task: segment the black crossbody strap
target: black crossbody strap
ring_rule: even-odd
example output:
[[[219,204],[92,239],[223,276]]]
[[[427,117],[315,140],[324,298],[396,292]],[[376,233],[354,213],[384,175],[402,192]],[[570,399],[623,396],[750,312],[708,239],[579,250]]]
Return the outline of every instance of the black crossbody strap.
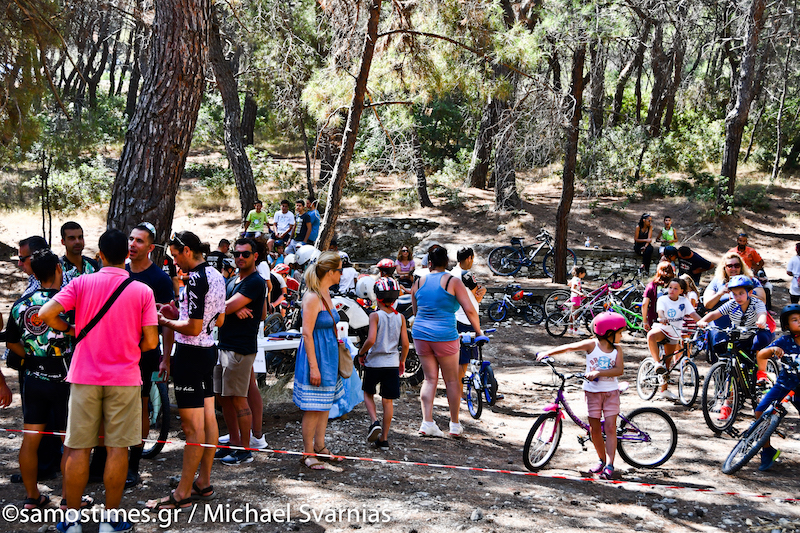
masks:
[[[81,341],[91,331],[107,312],[126,287],[131,284],[134,280],[129,277],[129,278],[124,281],[119,286],[109,298],[104,305],[88,324],[84,327],[76,339],[76,343]]]

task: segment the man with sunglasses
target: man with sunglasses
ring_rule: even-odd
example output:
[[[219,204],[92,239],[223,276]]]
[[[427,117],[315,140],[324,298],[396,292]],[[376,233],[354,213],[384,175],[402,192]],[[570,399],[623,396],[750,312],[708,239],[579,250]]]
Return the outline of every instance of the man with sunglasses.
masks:
[[[229,279],[226,286],[225,320],[218,332],[219,361],[214,370],[214,392],[220,402],[226,424],[229,430],[231,446],[251,446],[252,414],[247,399],[252,367],[256,356],[258,328],[266,315],[266,285],[256,269],[257,249],[255,242],[247,238],[236,240],[233,255],[239,273]],[[214,458],[221,459],[222,465],[236,465],[253,462],[251,451],[220,448]]]
[[[149,256],[155,248],[155,227],[148,222],[143,222],[132,229],[128,239],[128,248],[130,263],[125,267],[132,279],[142,282],[152,289],[156,303],[161,305],[170,303],[174,297],[172,280],[166,273],[151,261]],[[148,406],[153,374],[157,371],[160,378],[166,380],[169,373],[169,356],[172,352],[174,333],[172,329],[159,327],[159,332],[162,336],[165,356],[163,359],[160,347],[142,353],[139,364],[143,383],[141,392],[142,406],[142,437],[146,438],[149,433],[149,415]],[[130,448],[130,457],[125,487],[130,488],[140,483],[139,467],[143,449],[142,444]]]

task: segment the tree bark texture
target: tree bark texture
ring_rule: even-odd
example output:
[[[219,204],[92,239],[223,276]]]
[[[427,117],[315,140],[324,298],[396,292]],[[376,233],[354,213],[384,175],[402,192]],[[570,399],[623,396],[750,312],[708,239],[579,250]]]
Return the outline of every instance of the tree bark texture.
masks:
[[[642,66],[646,49],[646,42],[653,24],[649,21],[645,21],[643,28],[639,37],[639,42],[633,56],[621,71],[616,85],[615,94],[612,106],[611,126],[615,127],[621,122],[621,113],[624,97],[625,88],[631,76],[634,71],[640,71]]]
[[[140,58],[142,50],[142,28],[137,24],[132,40],[133,50],[133,58],[131,64],[131,70],[126,99],[125,115],[131,120],[136,110],[136,106],[141,78]]]
[[[201,102],[204,86],[203,63],[206,52],[212,11],[212,0],[161,0],[156,2],[151,48],[140,97],[126,134],[126,139],[114,185],[107,218],[108,226],[126,232],[144,220],[154,224],[157,231],[156,242],[165,243],[172,227],[177,189],[182,176]],[[162,257],[157,253],[156,262]]]
[[[258,195],[253,176],[252,168],[247,155],[241,127],[241,111],[238,90],[238,84],[230,62],[224,56],[220,34],[220,29],[215,12],[211,22],[208,46],[208,55],[214,74],[215,80],[223,102],[224,114],[223,129],[226,152],[240,198],[241,215],[243,220],[253,205]]]
[[[343,188],[353,154],[359,128],[360,119],[364,108],[364,99],[376,42],[380,17],[380,12],[382,0],[371,0],[369,7],[369,15],[359,71],[355,82],[353,98],[351,103],[343,136],[342,146],[333,173],[331,186],[328,194],[326,208],[316,245],[321,250],[327,249],[334,234],[336,222],[338,217]]]
[[[591,63],[590,90],[589,121],[589,138],[593,139],[601,137],[604,123],[605,78],[605,72],[607,60],[607,48],[599,38],[590,49]]]
[[[516,120],[511,109],[507,109],[504,116],[498,121],[499,131],[495,138],[495,163],[494,167],[495,193],[495,209],[499,211],[506,210],[515,210],[521,208],[521,204],[516,185],[515,160],[515,126]]]
[[[256,101],[252,93],[248,91],[246,94],[243,108],[241,128],[243,133],[244,141],[245,145],[254,145],[254,132],[258,110]]]
[[[651,98],[645,123],[651,136],[657,138],[660,134],[661,120],[665,106],[665,97],[670,75],[672,71],[672,56],[664,50],[663,43],[663,23],[656,23],[651,52],[651,66],[653,77],[653,85],[651,93]]]
[[[569,215],[574,196],[574,187],[577,159],[584,86],[584,78],[583,74],[586,52],[586,43],[580,43],[574,51],[573,56],[570,91],[567,101],[567,112],[569,120],[566,130],[565,156],[562,179],[562,194],[557,210],[555,238],[555,272],[553,282],[558,283],[566,283],[567,275],[566,265],[567,241],[569,222]]]
[[[667,132],[670,130],[675,110],[675,98],[678,90],[683,79],[683,67],[685,58],[686,46],[684,38],[678,31],[674,36],[674,42],[672,50],[673,75],[671,83],[666,90],[664,111],[663,124],[662,130]]]
[[[410,134],[412,145],[412,158],[413,166],[416,178],[416,187],[421,207],[434,207],[434,206],[428,195],[427,184],[423,155],[416,127],[412,125],[410,130]]]
[[[720,174],[728,179],[727,194],[733,195],[735,188],[738,157],[741,146],[743,131],[748,119],[750,107],[754,96],[756,65],[758,54],[759,37],[764,25],[764,14],[766,7],[766,0],[753,0],[749,14],[743,44],[744,49],[741,57],[738,81],[736,87],[736,99],[725,120],[725,142]]]
[[[501,109],[505,108],[498,99],[491,97],[484,106],[478,133],[476,137],[470,167],[468,172],[467,181],[470,187],[485,189],[490,165],[491,152],[495,133],[496,133],[498,116]]]

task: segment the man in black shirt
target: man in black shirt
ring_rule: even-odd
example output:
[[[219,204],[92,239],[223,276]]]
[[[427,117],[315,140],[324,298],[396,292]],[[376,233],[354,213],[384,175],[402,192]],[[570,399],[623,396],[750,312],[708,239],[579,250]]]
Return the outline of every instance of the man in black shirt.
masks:
[[[230,244],[229,240],[223,238],[219,242],[217,250],[208,253],[206,257],[208,263],[220,272],[222,273],[224,268],[224,259],[230,257],[229,252]]]
[[[252,367],[256,356],[258,330],[266,314],[265,298],[266,288],[264,281],[256,270],[257,250],[255,242],[247,237],[236,241],[233,255],[239,273],[228,280],[226,288],[226,320],[218,331],[219,362],[214,371],[214,392],[219,399],[230,435],[230,445],[235,446],[248,446],[252,425],[252,415],[247,399]],[[253,454],[249,451],[220,449],[216,456],[225,465],[236,465],[251,462]]]
[[[146,221],[135,227],[130,234],[128,240],[130,263],[125,266],[132,279],[143,282],[152,289],[157,304],[166,304],[172,301],[174,297],[172,281],[167,274],[150,260],[149,255],[155,248],[155,227]],[[140,366],[142,382],[142,437],[147,438],[149,431],[149,416],[148,403],[152,386],[153,373],[157,371],[160,379],[168,379],[169,361],[163,361],[161,349],[157,348],[141,353]],[[128,488],[136,485],[140,482],[139,467],[143,449],[143,443],[130,449],[130,456],[125,486]],[[169,357],[172,351],[174,333],[172,329],[159,327],[163,342],[165,358]]]
[[[297,200],[295,204],[296,208],[295,212],[297,220],[296,223],[297,233],[286,250],[286,254],[295,253],[297,249],[306,244],[315,244],[312,242],[308,242],[312,229],[312,217],[306,211],[306,206],[304,200]]]
[[[700,284],[700,278],[702,273],[712,269],[715,266],[698,254],[694,252],[687,246],[681,246],[678,250],[678,259],[679,275],[689,274],[697,286]]]

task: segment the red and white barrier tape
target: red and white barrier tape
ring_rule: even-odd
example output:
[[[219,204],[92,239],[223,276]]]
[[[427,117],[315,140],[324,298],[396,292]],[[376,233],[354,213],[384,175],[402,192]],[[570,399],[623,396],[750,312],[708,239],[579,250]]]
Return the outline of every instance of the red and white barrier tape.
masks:
[[[516,475],[552,479],[601,483],[673,490],[679,490],[717,495],[722,495],[752,498],[771,499],[784,502],[800,502],[800,498],[776,498],[772,496],[763,494],[726,491],[721,491],[709,488],[695,488],[676,485],[666,485],[624,480],[604,480],[591,477],[548,474],[533,472],[452,465],[354,456],[318,454],[284,450],[262,449],[237,446],[182,442],[186,445],[206,448],[223,449],[302,456],[311,456],[388,464],[394,464],[408,466],[417,466],[467,471]],[[51,432],[0,428],[0,432],[17,433],[36,433],[45,435],[66,436],[64,432]],[[181,441],[167,441],[144,439],[143,442],[157,444],[181,444]]]

